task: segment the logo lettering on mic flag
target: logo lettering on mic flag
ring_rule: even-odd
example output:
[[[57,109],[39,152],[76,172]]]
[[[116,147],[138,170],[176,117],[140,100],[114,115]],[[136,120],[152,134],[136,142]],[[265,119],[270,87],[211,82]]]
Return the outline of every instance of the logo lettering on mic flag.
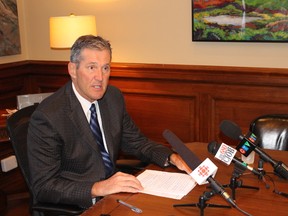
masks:
[[[218,167],[208,158],[206,158],[197,168],[193,170],[193,171],[190,175],[199,185],[206,184],[208,183],[207,178],[211,176],[214,177],[218,169]]]
[[[215,158],[216,158],[220,160],[225,163],[225,164],[230,165],[230,164],[232,161],[234,157],[237,152],[237,150],[231,147],[224,143],[222,143],[217,152],[215,156]]]

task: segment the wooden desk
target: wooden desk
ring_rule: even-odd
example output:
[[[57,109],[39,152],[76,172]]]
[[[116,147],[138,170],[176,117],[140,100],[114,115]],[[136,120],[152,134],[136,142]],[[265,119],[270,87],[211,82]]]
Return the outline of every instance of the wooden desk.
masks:
[[[173,204],[194,203],[198,203],[199,197],[204,193],[202,192],[210,190],[205,185],[197,186],[186,196],[180,200],[169,199],[145,194],[135,194],[123,193],[111,195],[104,198],[82,214],[84,216],[99,216],[102,214],[108,214],[111,216],[130,216],[140,215],[147,216],[158,215],[156,216],[200,215],[200,209],[196,207],[173,207]],[[270,216],[274,215],[281,216],[288,215],[288,199],[282,196],[273,193],[274,186],[270,179],[266,177],[267,181],[270,186],[270,189],[266,189],[264,183],[258,179],[255,175],[248,172],[244,172],[248,175],[243,175],[237,180],[242,180],[244,186],[245,185],[259,187],[259,190],[240,188],[236,188],[236,203],[241,209],[255,216]],[[218,171],[215,178],[220,184],[229,184],[234,165],[227,166],[223,163],[214,159],[212,155],[207,150],[207,144],[203,143],[192,143],[187,145],[199,158],[203,160],[208,157],[218,166]],[[218,208],[206,207],[204,210],[204,215],[208,216],[223,215],[234,215],[232,216],[244,215],[234,208],[229,209],[223,208]],[[269,174],[272,178],[274,180],[275,186],[280,191],[288,193],[288,181],[279,178],[273,174]],[[275,159],[283,161],[286,164],[288,164],[288,152],[280,151],[264,150]],[[143,214],[138,214],[132,211],[128,208],[116,202],[118,198],[143,210]],[[216,195],[206,202],[215,204],[228,205],[226,201],[219,195]],[[172,168],[161,169],[154,165],[152,165],[147,168],[168,171],[177,171]],[[270,164],[264,163],[264,170],[268,172],[273,170]],[[226,188],[225,191],[232,195],[230,188]],[[259,161],[257,153],[255,156],[255,162]]]

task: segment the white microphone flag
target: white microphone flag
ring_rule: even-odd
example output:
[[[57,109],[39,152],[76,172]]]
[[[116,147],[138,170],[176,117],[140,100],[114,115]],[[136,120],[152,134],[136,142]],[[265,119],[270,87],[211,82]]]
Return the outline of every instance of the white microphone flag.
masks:
[[[220,160],[225,163],[225,164],[230,165],[230,164],[232,161],[234,157],[237,152],[237,150],[231,147],[224,143],[222,143],[217,152],[215,156],[215,158],[216,158]]]
[[[218,160],[220,160],[224,163],[228,165],[230,165],[230,164],[232,161],[234,157],[237,152],[237,150],[228,145],[224,143],[222,143],[217,152],[215,156]]]
[[[190,175],[199,185],[206,184],[208,183],[207,178],[210,176],[214,177],[218,169],[218,167],[208,158],[206,158],[196,169],[195,168],[191,174],[190,172]]]

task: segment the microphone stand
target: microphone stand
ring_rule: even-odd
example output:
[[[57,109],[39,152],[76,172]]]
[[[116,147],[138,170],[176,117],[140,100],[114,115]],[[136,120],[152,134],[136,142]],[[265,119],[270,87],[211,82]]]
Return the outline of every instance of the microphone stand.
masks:
[[[232,199],[235,200],[236,200],[236,189],[239,188],[243,188],[259,190],[259,187],[250,186],[244,185],[242,184],[242,180],[238,180],[240,175],[242,174],[243,170],[239,167],[236,166],[236,163],[235,166],[231,179],[230,177],[230,183],[222,186],[225,188],[229,187],[232,191]],[[238,169],[236,168],[240,168],[240,170]]]
[[[199,202],[198,203],[182,204],[174,204],[173,207],[198,207],[200,210],[200,216],[204,216],[204,210],[206,207],[223,208],[231,208],[231,206],[216,204],[207,203],[207,202],[211,197],[215,195],[215,191],[213,190],[209,191],[205,191],[199,198]]]

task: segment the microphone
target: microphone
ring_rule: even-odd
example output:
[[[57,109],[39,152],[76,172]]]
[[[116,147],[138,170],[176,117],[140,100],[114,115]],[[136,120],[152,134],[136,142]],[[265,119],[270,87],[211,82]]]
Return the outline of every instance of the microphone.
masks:
[[[278,161],[273,159],[267,154],[257,146],[258,142],[257,138],[253,133],[249,132],[246,136],[242,135],[242,132],[239,126],[233,122],[232,122],[228,120],[223,120],[220,125],[220,129],[223,134],[230,138],[234,140],[240,140],[240,142],[236,148],[239,152],[245,156],[247,156],[254,150],[260,157],[263,161],[268,162],[271,164],[274,169],[274,172],[279,176],[283,178],[288,180],[288,167],[282,161]]]
[[[263,160],[261,159],[259,159],[258,164],[258,170],[260,174],[261,172],[261,176],[258,176],[258,179],[262,180],[264,183],[267,190],[268,188],[269,190],[270,186],[267,182],[264,176],[265,176],[266,173],[263,167]]]
[[[256,175],[261,176],[263,175],[258,171],[244,162],[240,159],[234,156],[237,151],[237,150],[223,143],[221,145],[216,142],[217,141],[213,141],[209,143],[207,147],[208,151],[209,152],[215,156],[215,157],[228,165],[230,165],[231,161],[237,165],[245,169],[250,171]]]
[[[263,160],[261,159],[259,159],[258,164],[258,172],[262,174],[264,176],[265,175],[265,171],[263,167]],[[260,179],[263,177],[261,176],[258,178]]]
[[[163,136],[168,142],[182,158],[192,170],[194,170],[198,168],[201,163],[201,161],[180,139],[173,133],[169,130],[167,129],[163,132]],[[215,192],[216,193],[220,194],[226,201],[234,207],[237,208],[237,206],[233,199],[230,196],[224,189],[221,184],[216,181],[212,176],[208,176],[206,180],[208,181]]]

